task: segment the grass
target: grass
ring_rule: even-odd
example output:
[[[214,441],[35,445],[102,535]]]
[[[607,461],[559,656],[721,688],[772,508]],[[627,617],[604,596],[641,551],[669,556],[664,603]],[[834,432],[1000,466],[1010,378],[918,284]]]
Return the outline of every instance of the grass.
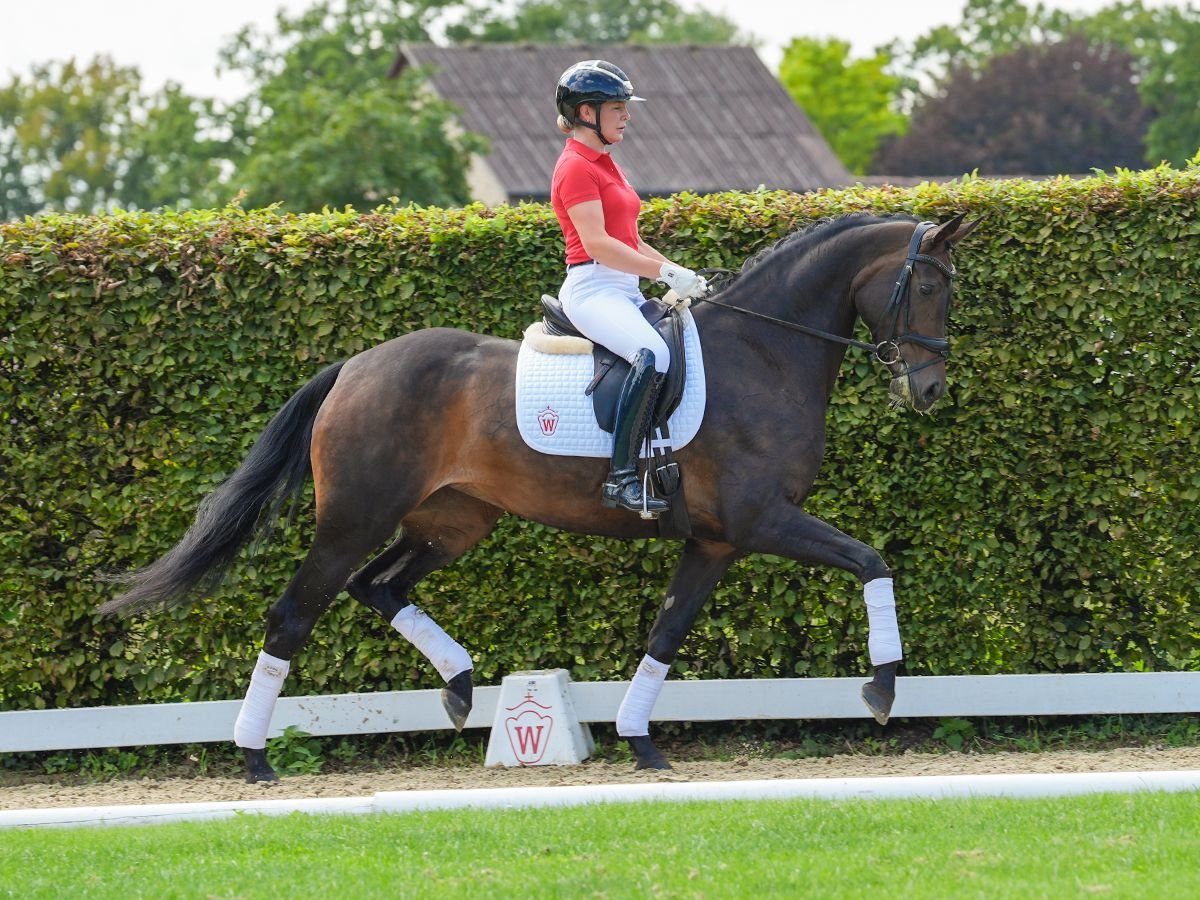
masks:
[[[481,898],[690,897],[1106,897],[1193,896],[1200,848],[1200,799],[1194,794],[1093,795],[1049,800],[790,801],[615,805],[568,809],[431,812],[400,815],[245,817],[213,823],[0,832],[0,897],[41,898],[277,898],[281,896]]]

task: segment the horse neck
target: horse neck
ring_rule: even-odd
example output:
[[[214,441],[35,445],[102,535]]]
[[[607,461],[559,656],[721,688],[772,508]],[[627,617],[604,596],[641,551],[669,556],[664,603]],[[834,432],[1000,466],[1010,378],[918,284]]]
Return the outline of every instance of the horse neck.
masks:
[[[856,316],[851,290],[852,282],[860,267],[856,250],[847,257],[842,249],[819,245],[806,251],[799,247],[779,249],[783,257],[761,261],[756,270],[749,271],[720,297],[723,302],[780,320],[846,338],[852,335]],[[823,363],[833,378],[845,352],[845,344],[813,337],[813,351],[804,354],[803,360]],[[796,332],[781,325],[754,319],[752,332],[756,342],[776,343],[795,340]],[[738,327],[745,333],[750,334],[748,323],[744,322]]]

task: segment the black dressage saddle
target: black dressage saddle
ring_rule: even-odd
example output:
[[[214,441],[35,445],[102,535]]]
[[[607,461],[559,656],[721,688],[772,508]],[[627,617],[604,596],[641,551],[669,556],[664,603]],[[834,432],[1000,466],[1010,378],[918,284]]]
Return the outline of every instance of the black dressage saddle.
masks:
[[[640,308],[644,317],[663,339],[670,351],[670,368],[655,405],[654,422],[655,427],[663,426],[679,404],[682,396],[686,373],[682,318],[677,309],[659,300],[648,299]],[[593,342],[594,375],[584,393],[592,397],[594,411],[600,428],[610,434],[614,429],[617,402],[630,365],[626,360],[597,343]],[[549,335],[584,337],[569,321],[557,297],[542,295],[544,331]]]

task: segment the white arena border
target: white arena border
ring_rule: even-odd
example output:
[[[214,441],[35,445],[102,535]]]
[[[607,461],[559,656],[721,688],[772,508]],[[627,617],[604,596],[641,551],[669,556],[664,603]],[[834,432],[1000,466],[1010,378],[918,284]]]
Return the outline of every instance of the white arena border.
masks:
[[[779,800],[792,799],[859,800],[976,798],[1044,798],[1103,793],[1123,793],[1200,791],[1200,770],[1171,771],[826,778],[573,786],[379,792],[370,797],[294,799],[12,810],[0,812],[0,829],[148,824],[225,819],[241,815],[406,813],[430,810],[572,807],[600,803]]]
[[[897,695],[891,718],[1098,715],[1200,712],[1200,671],[1168,672],[922,676],[897,677]],[[0,753],[229,741],[242,700],[209,701],[65,709],[0,711]],[[650,721],[700,721],[870,719],[860,697],[864,677],[666,681]],[[291,725],[314,736],[411,732],[449,729],[439,689],[369,693],[280,697],[267,737],[276,737]],[[569,683],[569,694],[578,722],[614,723],[629,681]],[[467,729],[494,726],[501,685],[477,685]]]

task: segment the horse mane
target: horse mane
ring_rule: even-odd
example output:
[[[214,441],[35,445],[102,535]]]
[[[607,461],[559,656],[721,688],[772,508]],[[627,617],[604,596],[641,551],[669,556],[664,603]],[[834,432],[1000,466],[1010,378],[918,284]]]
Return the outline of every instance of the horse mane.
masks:
[[[849,231],[859,227],[891,221],[917,221],[911,216],[897,213],[881,215],[861,211],[816,220],[782,237],[773,243],[761,249],[746,259],[741,267],[720,290],[725,290],[741,282],[743,277],[761,268],[763,264],[773,262],[795,253],[808,254]]]

